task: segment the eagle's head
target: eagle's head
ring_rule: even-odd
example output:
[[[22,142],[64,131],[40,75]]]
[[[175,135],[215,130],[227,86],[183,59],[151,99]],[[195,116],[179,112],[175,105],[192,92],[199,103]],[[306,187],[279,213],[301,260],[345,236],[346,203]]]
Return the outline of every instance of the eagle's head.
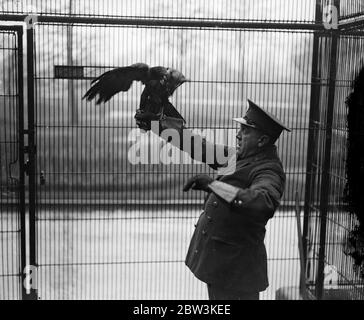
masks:
[[[168,71],[166,75],[165,85],[169,96],[173,94],[176,89],[181,85],[186,82],[187,82],[191,81],[185,77],[181,72],[175,69],[169,68],[168,67]]]

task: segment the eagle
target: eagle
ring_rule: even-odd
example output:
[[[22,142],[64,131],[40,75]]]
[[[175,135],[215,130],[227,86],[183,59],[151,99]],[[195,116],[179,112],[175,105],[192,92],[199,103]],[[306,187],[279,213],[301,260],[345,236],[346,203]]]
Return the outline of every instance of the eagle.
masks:
[[[190,81],[179,71],[172,68],[160,66],[150,67],[144,63],[138,63],[128,66],[121,67],[105,72],[91,82],[91,87],[82,98],[91,101],[97,97],[96,104],[104,103],[110,100],[113,96],[122,91],[125,92],[129,90],[134,81],[139,81],[145,85],[141,95],[139,107],[137,114],[147,114],[157,120],[161,119],[164,115],[170,117],[182,119],[185,124],[185,120],[170,102],[169,99],[178,87],[184,83]]]

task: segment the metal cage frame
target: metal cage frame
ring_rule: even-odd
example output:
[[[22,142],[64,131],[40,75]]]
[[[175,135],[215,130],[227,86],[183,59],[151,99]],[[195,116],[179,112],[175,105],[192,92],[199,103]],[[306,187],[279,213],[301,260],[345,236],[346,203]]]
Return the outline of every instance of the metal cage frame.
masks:
[[[216,18],[190,19],[183,17],[165,17],[157,19],[153,17],[123,17],[107,15],[68,14],[63,12],[42,12],[32,16],[36,25],[26,29],[27,93],[27,116],[26,129],[19,128],[19,161],[21,169],[19,208],[21,215],[22,244],[21,271],[28,264],[38,266],[37,254],[39,242],[36,225],[39,221],[37,211],[42,204],[38,197],[41,190],[38,181],[42,173],[37,170],[37,106],[35,33],[34,26],[41,25],[50,25],[119,26],[141,28],[166,28],[206,30],[248,30],[304,31],[313,32],[313,46],[311,86],[306,167],[304,200],[301,204],[303,213],[303,244],[306,268],[309,264],[315,270],[311,279],[308,271],[306,287],[319,299],[329,298],[324,286],[325,267],[331,263],[325,258],[341,250],[340,242],[330,243],[330,234],[328,229],[332,227],[332,222],[337,223],[345,214],[345,204],[332,202],[335,183],[342,185],[345,177],[339,177],[340,182],[336,182],[334,168],[337,164],[332,157],[337,139],[337,129],[345,131],[343,124],[339,123],[337,109],[341,106],[337,104],[338,86],[338,68],[342,53],[340,43],[342,37],[364,38],[364,8],[360,7],[360,2],[335,1],[316,0],[314,21],[275,21],[227,19]],[[323,7],[332,4],[342,12],[337,29],[326,30],[323,24]],[[22,22],[30,16],[22,9],[17,11],[5,9],[0,15],[0,20]],[[22,71],[22,37],[23,27],[7,27],[1,26],[0,30],[15,30],[18,34],[18,68]],[[19,73],[19,125],[25,124],[22,109],[23,97],[22,73]],[[34,288],[27,292],[22,285],[25,275],[19,273],[23,299],[38,299],[38,292]],[[350,288],[363,285],[357,277],[349,272],[352,278],[345,278],[343,285]],[[29,233],[25,234],[25,213],[28,208]],[[339,227],[348,228],[353,222],[351,217]],[[24,172],[28,175],[26,202]],[[308,250],[312,246],[316,249],[314,256],[309,256]],[[28,145],[24,147],[24,138],[27,137]],[[364,295],[360,293],[355,297],[362,299]],[[345,150],[339,150],[341,157]],[[350,88],[347,82],[343,87]],[[310,236],[313,229],[316,234]],[[346,261],[345,268],[350,261]],[[343,175],[343,170],[339,174]]]

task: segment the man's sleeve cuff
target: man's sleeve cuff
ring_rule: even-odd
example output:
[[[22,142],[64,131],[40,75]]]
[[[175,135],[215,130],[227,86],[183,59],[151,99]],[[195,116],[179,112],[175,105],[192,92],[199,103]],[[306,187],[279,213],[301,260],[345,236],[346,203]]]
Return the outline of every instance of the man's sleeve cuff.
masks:
[[[236,197],[240,189],[236,187],[226,183],[219,181],[213,181],[213,182],[209,184],[209,189],[223,199],[229,203],[231,203]]]

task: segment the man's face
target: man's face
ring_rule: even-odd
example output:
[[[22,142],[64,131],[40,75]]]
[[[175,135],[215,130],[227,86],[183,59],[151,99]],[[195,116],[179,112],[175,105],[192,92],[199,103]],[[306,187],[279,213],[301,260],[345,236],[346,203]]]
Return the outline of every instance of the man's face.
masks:
[[[241,159],[245,158],[248,156],[257,152],[259,148],[258,144],[262,135],[262,133],[256,129],[253,128],[248,126],[241,125],[240,129],[237,134],[236,139],[237,137],[237,157]]]

